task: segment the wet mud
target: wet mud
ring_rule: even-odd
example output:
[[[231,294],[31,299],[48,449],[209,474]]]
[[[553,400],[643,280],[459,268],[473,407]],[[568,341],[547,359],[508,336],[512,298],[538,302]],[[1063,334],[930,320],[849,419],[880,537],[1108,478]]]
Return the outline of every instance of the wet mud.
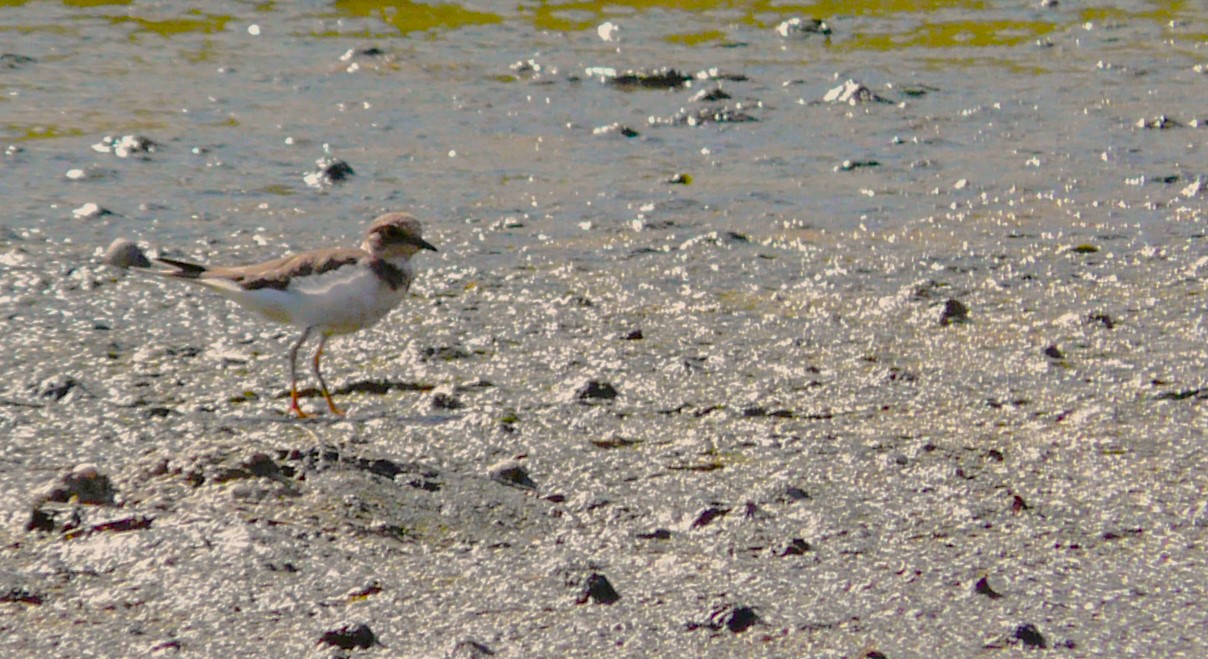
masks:
[[[1072,656],[1202,654],[1208,474],[1205,458],[1204,308],[1208,25],[1194,8],[1143,3],[896,3],[892,9],[714,4],[689,13],[664,4],[458,6],[338,2],[313,7],[216,3],[203,8],[38,2],[0,8],[0,160],[0,369],[0,652],[6,655],[389,656],[965,656],[1042,648]],[[329,343],[323,370],[347,417],[329,415],[316,388],[301,392],[314,419],[290,417],[286,353],[300,331],[272,324],[209,293],[123,270],[152,254],[235,265],[327,245],[354,246],[370,219],[388,209],[415,213],[440,251],[417,256],[412,296],[377,326]]]

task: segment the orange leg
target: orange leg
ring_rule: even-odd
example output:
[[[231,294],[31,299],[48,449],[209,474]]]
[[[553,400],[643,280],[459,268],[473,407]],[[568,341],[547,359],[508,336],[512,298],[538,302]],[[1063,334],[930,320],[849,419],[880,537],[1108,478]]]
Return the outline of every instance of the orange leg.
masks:
[[[298,403],[298,393],[295,387],[291,392],[291,403],[289,409],[289,411],[296,413],[298,417],[303,419],[311,417],[308,414],[302,411]]]
[[[320,367],[320,361],[324,346],[328,335],[325,333],[321,333],[320,337],[320,342],[313,359],[313,371],[320,385],[320,389],[332,413],[341,416],[345,415],[345,412],[339,409],[336,405],[321,374]]]
[[[296,366],[297,354],[300,348],[310,335],[312,328],[307,327],[298,341],[293,344],[289,352],[290,364],[291,388],[291,400],[289,411],[297,414],[299,418],[307,419],[310,415],[303,412],[299,405],[299,396],[297,388],[297,381]]]

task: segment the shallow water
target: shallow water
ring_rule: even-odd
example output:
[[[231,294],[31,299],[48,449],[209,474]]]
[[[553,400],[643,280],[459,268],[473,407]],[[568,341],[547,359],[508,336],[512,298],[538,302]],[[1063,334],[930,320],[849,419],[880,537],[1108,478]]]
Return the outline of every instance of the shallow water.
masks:
[[[0,142],[0,325],[6,351],[0,406],[4,571],[0,589],[37,593],[42,604],[8,603],[2,645],[13,650],[113,654],[105,639],[130,636],[135,654],[174,643],[202,654],[317,653],[320,634],[350,621],[367,623],[395,655],[442,655],[471,638],[504,656],[651,655],[674,648],[691,655],[966,655],[1023,644],[1015,630],[1028,623],[1074,654],[1202,652],[1205,517],[1202,288],[1208,27],[1194,3],[860,3],[775,4],[679,3],[202,5],[26,2],[1,5]],[[378,327],[333,342],[324,368],[351,415],[301,424],[285,417],[285,351],[296,336],[205,293],[112,270],[98,260],[109,241],[125,236],[163,253],[206,261],[247,262],[326,244],[355,244],[366,222],[386,208],[414,211],[441,252],[421,255],[413,297]],[[150,529],[70,538],[24,530],[36,489],[78,463],[92,463],[116,482],[122,507],[85,507],[85,519],[154,515]],[[661,67],[692,76],[682,88],[620,88],[607,73]],[[574,604],[585,574],[603,572],[623,596],[615,605]],[[224,477],[256,450],[296,477]],[[308,184],[318,159],[336,156],[356,172],[345,182]],[[524,465],[537,489],[505,487],[490,476],[504,460]],[[824,18],[831,34],[779,35],[775,28],[791,16]],[[883,100],[852,105],[824,100],[850,78]],[[763,622],[737,634],[712,619],[751,606]],[[619,397],[583,404],[575,394],[588,379],[612,383]],[[155,150],[119,156],[105,137],[149,137]],[[352,458],[419,465],[385,479]],[[940,325],[948,299],[968,306],[969,321]],[[344,460],[306,461],[315,446],[337,447]],[[991,599],[972,588],[983,575],[1004,598]],[[462,407],[433,407],[440,392],[457,396]],[[372,580],[381,593],[344,598]],[[781,556],[794,537],[811,549]],[[730,99],[692,100],[718,88]]]

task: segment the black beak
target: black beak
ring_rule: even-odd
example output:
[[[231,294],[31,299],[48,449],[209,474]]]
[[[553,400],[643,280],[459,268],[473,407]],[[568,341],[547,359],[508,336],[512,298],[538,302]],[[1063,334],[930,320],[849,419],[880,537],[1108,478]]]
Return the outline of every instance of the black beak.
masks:
[[[437,248],[423,239],[417,237],[412,240],[413,244],[420,248],[436,252]]]

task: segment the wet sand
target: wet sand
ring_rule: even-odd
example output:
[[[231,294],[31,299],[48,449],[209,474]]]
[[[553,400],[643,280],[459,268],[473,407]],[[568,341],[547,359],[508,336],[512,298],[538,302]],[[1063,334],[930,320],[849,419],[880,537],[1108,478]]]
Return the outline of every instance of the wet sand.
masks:
[[[0,389],[0,652],[6,655],[327,656],[366,649],[388,656],[966,656],[1042,646],[1074,656],[1203,654],[1206,507],[1203,322],[1206,24],[1192,9],[1123,2],[1104,8],[1011,2],[970,10],[919,3],[902,12],[721,5],[691,14],[644,3],[588,9],[343,4],[302,9],[221,3],[196,11],[116,5],[79,8],[41,2],[1,9],[0,101],[0,325],[6,355]],[[299,421],[286,415],[286,351],[297,336],[207,293],[103,265],[104,247],[122,236],[157,254],[239,264],[324,245],[353,245],[373,215],[394,209],[415,212],[440,252],[419,257],[412,297],[378,326],[331,343],[324,368],[349,416]],[[338,181],[322,172],[337,157],[354,172]]]

